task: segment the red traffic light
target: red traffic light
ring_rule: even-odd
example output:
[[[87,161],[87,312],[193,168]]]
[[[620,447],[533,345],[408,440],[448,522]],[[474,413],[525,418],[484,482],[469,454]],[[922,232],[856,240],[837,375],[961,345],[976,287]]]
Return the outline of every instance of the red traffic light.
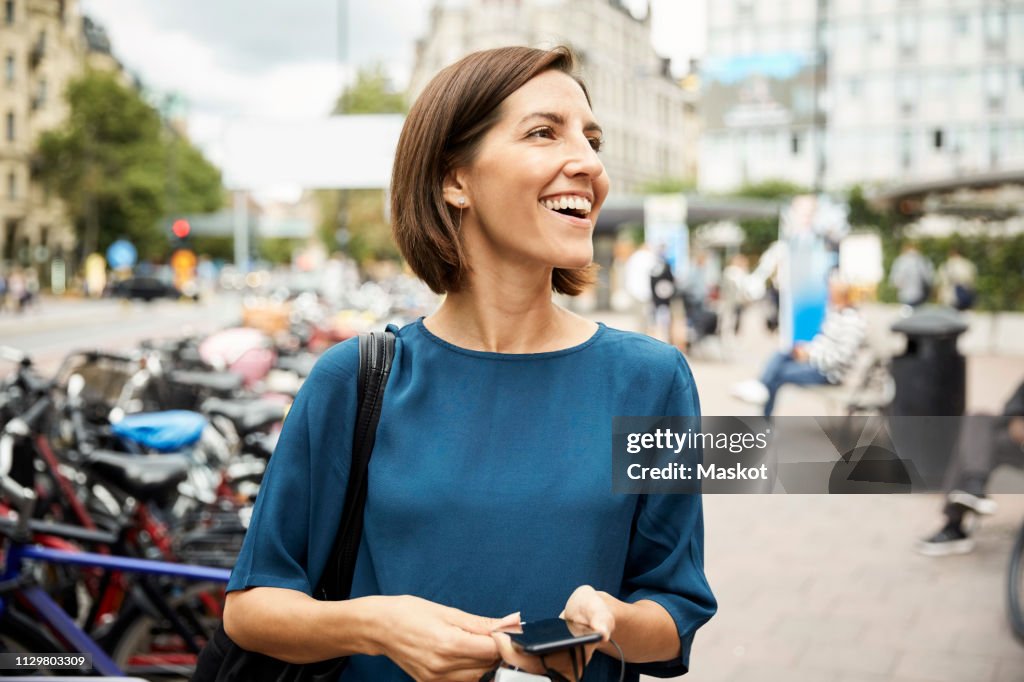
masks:
[[[172,225],[172,231],[175,236],[180,239],[185,239],[189,235],[191,228],[189,222],[184,219],[177,219]]]

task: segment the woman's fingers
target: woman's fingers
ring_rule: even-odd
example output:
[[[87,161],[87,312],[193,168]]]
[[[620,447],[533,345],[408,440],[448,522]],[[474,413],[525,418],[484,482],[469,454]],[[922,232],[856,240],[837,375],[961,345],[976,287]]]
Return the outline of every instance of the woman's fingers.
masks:
[[[449,623],[466,631],[481,635],[488,635],[496,629],[518,625],[520,621],[519,611],[501,618],[492,618],[470,614],[454,608],[449,610]]]
[[[544,674],[545,670],[538,657],[523,653],[515,649],[509,636],[503,633],[493,633],[492,636],[497,646],[498,652],[502,660],[507,664],[535,674]]]

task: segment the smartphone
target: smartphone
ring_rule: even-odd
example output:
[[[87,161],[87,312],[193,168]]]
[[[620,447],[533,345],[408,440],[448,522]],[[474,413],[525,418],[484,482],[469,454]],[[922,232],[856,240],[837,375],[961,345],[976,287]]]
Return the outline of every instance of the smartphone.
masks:
[[[500,629],[497,631],[508,634],[515,645],[524,652],[533,655],[545,655],[602,641],[601,633],[591,631],[584,626],[557,618],[523,622],[518,625]]]

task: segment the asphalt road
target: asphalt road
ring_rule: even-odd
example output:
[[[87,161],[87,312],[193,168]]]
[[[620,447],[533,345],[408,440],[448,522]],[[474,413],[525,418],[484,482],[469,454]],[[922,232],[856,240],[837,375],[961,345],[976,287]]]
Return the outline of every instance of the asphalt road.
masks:
[[[111,350],[129,350],[144,339],[172,337],[212,331],[238,322],[241,317],[241,304],[238,296],[220,295],[201,302],[163,300],[146,303],[141,301],[44,299],[39,306],[18,314],[6,311],[0,314],[0,345],[10,346],[28,353],[43,371],[55,370],[63,357],[73,349],[96,348]]]

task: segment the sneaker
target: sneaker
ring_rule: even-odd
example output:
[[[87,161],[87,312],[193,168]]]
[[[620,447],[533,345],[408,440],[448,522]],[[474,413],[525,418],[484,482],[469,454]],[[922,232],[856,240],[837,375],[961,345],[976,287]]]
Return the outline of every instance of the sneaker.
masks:
[[[949,524],[932,536],[917,543],[916,550],[923,555],[936,557],[970,553],[974,548],[974,542],[962,529],[959,525]]]
[[[755,380],[747,380],[734,385],[731,390],[732,395],[747,403],[762,406],[768,401],[769,393],[768,389],[762,382]]]
[[[954,490],[949,493],[947,498],[950,503],[961,505],[981,515],[991,515],[997,510],[998,506],[996,502],[982,495],[977,495],[961,490]]]

